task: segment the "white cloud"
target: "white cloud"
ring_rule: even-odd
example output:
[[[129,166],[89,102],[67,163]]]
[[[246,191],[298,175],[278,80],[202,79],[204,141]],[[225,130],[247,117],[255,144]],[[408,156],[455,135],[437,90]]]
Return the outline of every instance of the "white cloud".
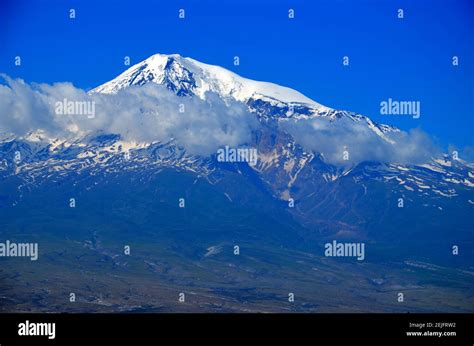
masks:
[[[169,141],[172,137],[191,154],[207,156],[216,153],[217,149],[226,146],[235,147],[250,143],[252,131],[260,127],[254,114],[249,113],[245,104],[228,100],[224,101],[214,94],[208,94],[205,101],[195,97],[179,97],[162,86],[154,83],[126,88],[115,94],[89,94],[69,83],[41,84],[30,84],[4,76],[6,84],[0,86],[0,132],[23,136],[32,131],[41,130],[48,138],[77,138],[98,132],[118,134],[125,140],[138,142]],[[326,117],[313,119],[289,120],[281,121],[279,127],[293,136],[296,142],[300,144],[307,150],[322,153],[327,161],[335,165],[346,165],[370,160],[411,164],[425,162],[440,152],[427,135],[419,130],[386,134],[395,144],[391,144],[376,134],[363,122],[355,122],[348,118],[341,118],[331,123]],[[73,101],[95,102],[95,117],[91,119],[84,115],[63,115],[55,113],[55,104],[64,100]],[[343,159],[344,149],[349,152],[349,161]],[[179,112],[184,106],[184,113]]]
[[[41,130],[49,138],[76,138],[99,131],[107,133],[119,134],[125,140],[140,142],[167,141],[173,138],[191,154],[208,155],[215,153],[219,147],[227,145],[235,147],[250,142],[251,132],[259,126],[255,116],[249,113],[245,105],[235,102],[224,102],[215,95],[209,93],[205,101],[198,98],[179,97],[162,86],[151,83],[143,86],[127,88],[114,95],[98,94],[87,94],[84,90],[74,87],[71,83],[39,84],[30,85],[22,81],[3,76],[7,84],[0,86],[0,132],[9,133],[19,136],[25,136],[31,131]],[[94,102],[95,116],[92,120],[85,115],[73,115],[55,114],[55,103],[65,100],[76,102],[80,101]],[[184,106],[184,113],[180,112]]]
[[[429,137],[420,130],[416,129],[406,132],[402,131],[384,134],[393,144],[378,135],[363,122],[356,122],[348,118],[341,118],[332,122],[327,118],[319,118],[285,121],[280,124],[281,128],[289,133],[307,150],[322,153],[326,160],[335,165],[344,165],[354,164],[364,161],[375,161],[411,164],[426,162],[433,156],[437,154],[438,150]],[[344,159],[344,151],[348,152],[348,160]]]

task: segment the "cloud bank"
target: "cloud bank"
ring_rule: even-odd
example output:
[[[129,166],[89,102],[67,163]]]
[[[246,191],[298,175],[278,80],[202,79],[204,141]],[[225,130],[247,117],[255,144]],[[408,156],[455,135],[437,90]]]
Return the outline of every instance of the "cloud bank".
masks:
[[[21,80],[14,80],[2,74],[5,84],[0,84],[0,132],[23,137],[34,131],[40,130],[47,138],[75,139],[98,132],[114,134],[119,134],[123,140],[141,143],[166,142],[173,139],[191,154],[206,156],[215,154],[218,149],[225,146],[236,147],[250,143],[252,139],[252,132],[261,126],[254,114],[250,113],[245,104],[228,100],[224,101],[214,94],[208,94],[205,101],[195,97],[178,97],[163,86],[152,83],[127,88],[116,94],[89,94],[83,90],[75,87],[71,83],[39,84],[28,84]],[[425,162],[440,152],[427,135],[419,130],[403,131],[385,134],[387,141],[372,131],[364,120],[359,122],[343,117],[331,123],[328,118],[320,117],[311,119],[284,119],[279,122],[279,127],[293,136],[296,142],[309,151],[322,153],[326,161],[337,166],[345,166],[365,161],[377,161],[410,164]],[[64,100],[93,103],[95,113],[93,118],[78,114],[58,114],[56,104]],[[344,156],[347,151],[348,157]]]
[[[357,121],[343,117],[332,122],[327,118],[321,117],[312,119],[288,120],[280,123],[280,127],[293,136],[297,142],[307,150],[321,153],[329,163],[339,166],[345,166],[359,163],[363,161],[376,161],[409,164],[415,164],[429,161],[431,157],[435,156],[440,153],[437,147],[428,136],[418,129],[407,131],[384,133],[385,139],[372,131],[365,121]]]
[[[32,131],[40,130],[49,138],[73,139],[97,132],[119,134],[124,140],[139,142],[168,141],[173,138],[191,154],[208,155],[215,153],[218,148],[227,145],[235,147],[250,142],[252,130],[258,129],[259,124],[255,116],[249,113],[245,105],[235,102],[223,101],[215,94],[208,94],[205,101],[198,98],[178,97],[163,86],[151,83],[143,86],[127,88],[114,95],[102,94],[89,94],[69,83],[41,84],[30,84],[3,76],[6,84],[0,86],[0,132],[12,134],[23,137]],[[93,118],[83,114],[57,114],[57,103],[63,100],[93,104],[95,113]]]

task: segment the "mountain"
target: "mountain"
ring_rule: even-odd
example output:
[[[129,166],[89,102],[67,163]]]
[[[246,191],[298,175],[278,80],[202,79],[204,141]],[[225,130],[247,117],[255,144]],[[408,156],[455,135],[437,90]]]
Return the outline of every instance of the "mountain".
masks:
[[[470,311],[465,301],[472,300],[474,247],[473,240],[474,164],[445,155],[416,164],[371,160],[341,165],[334,164],[321,152],[305,149],[298,138],[283,128],[285,122],[324,119],[333,127],[358,126],[394,150],[400,149],[392,139],[402,131],[394,127],[373,122],[370,118],[353,112],[326,107],[291,89],[270,83],[249,80],[227,70],[176,55],[156,54],[127,70],[114,79],[92,90],[88,94],[114,94],[118,97],[127,89],[155,82],[180,97],[206,100],[211,93],[226,103],[236,102],[248,109],[261,126],[255,130],[246,146],[257,149],[258,159],[254,166],[244,162],[219,162],[217,155],[203,156],[189,153],[176,139],[144,142],[126,140],[118,134],[96,131],[70,139],[48,137],[40,128],[23,137],[4,134],[0,141],[0,235],[7,239],[36,239],[41,243],[44,262],[33,269],[23,269],[17,265],[0,270],[0,279],[9,283],[4,295],[15,297],[4,301],[2,310],[8,311],[188,311]],[[324,257],[324,243],[333,241],[362,242],[366,245],[365,261],[361,262]],[[56,296],[73,291],[82,299],[72,308],[57,301]],[[174,303],[175,294],[184,289],[192,291],[191,299],[201,299],[185,306]],[[277,302],[297,288],[299,301],[290,307]],[[413,298],[400,306],[392,294],[400,291]],[[125,244],[132,244],[132,256],[124,256],[121,250]],[[454,244],[461,249],[461,256],[452,256]],[[242,252],[238,260],[233,252],[238,243]],[[70,198],[75,198],[76,207],[69,208]],[[28,298],[36,303],[23,309]],[[185,199],[185,209],[177,204]]]
[[[221,67],[206,64],[174,54],[170,55],[156,54],[130,68],[114,79],[90,91],[89,93],[116,94],[125,89],[151,83],[163,85],[178,96],[206,99],[208,91],[216,94],[223,100],[232,100],[245,104],[263,126],[255,132],[251,145],[258,149],[259,159],[254,167],[242,167],[242,163],[226,164],[217,162],[215,157],[206,158],[188,154],[173,138],[166,142],[136,143],[125,142],[118,135],[105,133],[93,134],[71,141],[45,138],[37,131],[24,138],[7,137],[1,143],[0,171],[2,175],[21,177],[20,189],[26,187],[30,188],[57,175],[67,175],[89,169],[98,172],[116,172],[147,168],[169,167],[194,173],[212,180],[224,170],[231,170],[243,174],[252,182],[269,193],[276,200],[287,201],[291,198],[297,202],[290,212],[310,229],[327,230],[331,235],[340,233],[361,236],[369,231],[368,227],[376,216],[369,216],[365,199],[372,200],[370,187],[376,183],[375,192],[387,191],[383,201],[376,201],[376,206],[383,202],[390,210],[401,197],[409,202],[417,200],[417,207],[425,214],[427,209],[436,214],[455,204],[472,211],[473,203],[474,171],[471,163],[446,157],[434,158],[422,164],[414,165],[368,161],[341,167],[332,165],[325,159],[324,154],[305,150],[293,136],[279,127],[279,123],[289,119],[326,118],[335,126],[344,121],[362,126],[388,144],[393,144],[390,135],[401,131],[397,128],[373,122],[370,118],[351,112],[332,109],[322,105],[294,90],[274,84],[249,80]],[[11,158],[18,150],[24,159],[18,166],[11,163]],[[133,153],[131,160],[124,154]]]

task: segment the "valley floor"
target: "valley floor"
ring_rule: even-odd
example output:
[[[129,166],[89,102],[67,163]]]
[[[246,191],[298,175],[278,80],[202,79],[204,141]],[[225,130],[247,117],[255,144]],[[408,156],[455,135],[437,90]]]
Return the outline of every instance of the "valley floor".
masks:
[[[250,244],[240,244],[240,255],[234,255],[234,246],[229,243],[210,244],[206,247],[183,250],[180,245],[169,242],[136,242],[129,256],[123,254],[117,242],[94,234],[90,240],[81,241],[51,237],[38,262],[22,258],[1,259],[4,263],[0,270],[0,311],[5,312],[311,312],[315,313],[332,312],[472,312],[474,308],[474,273],[415,261],[379,264],[327,258],[308,253],[273,247],[256,248]],[[398,302],[399,293],[404,293],[404,302]],[[71,293],[75,294],[75,302],[70,301]],[[294,294],[294,303],[288,300]]]

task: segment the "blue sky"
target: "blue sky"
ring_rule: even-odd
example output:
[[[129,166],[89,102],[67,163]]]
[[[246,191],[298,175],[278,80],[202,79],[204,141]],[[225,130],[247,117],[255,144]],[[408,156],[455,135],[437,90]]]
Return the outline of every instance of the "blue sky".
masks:
[[[472,146],[474,142],[474,49],[473,28],[474,2],[467,0],[424,0],[412,1],[382,0],[230,1],[96,0],[40,0],[36,1],[2,0],[0,7],[0,72],[32,82],[46,82],[69,81],[81,88],[90,89],[111,79],[127,68],[123,64],[124,56],[130,56],[134,64],[155,53],[178,53],[204,62],[223,66],[245,77],[273,82],[296,89],[318,102],[331,107],[359,112],[378,122],[390,124],[406,129],[419,127],[437,139],[443,145]],[[421,117],[417,120],[407,116],[380,115],[380,102],[388,99],[421,101]],[[180,8],[186,9],[186,20],[180,20],[177,13]],[[454,67],[451,63],[453,54],[459,56],[459,66]],[[350,57],[350,66],[343,66],[341,58],[346,55]],[[404,9],[405,18],[401,20],[396,17],[398,8]],[[14,66],[14,58],[19,54],[22,59],[22,66]],[[69,8],[76,9],[76,20],[69,19]],[[288,8],[295,9],[295,19],[288,20]],[[240,66],[233,66],[233,58],[240,56]]]

